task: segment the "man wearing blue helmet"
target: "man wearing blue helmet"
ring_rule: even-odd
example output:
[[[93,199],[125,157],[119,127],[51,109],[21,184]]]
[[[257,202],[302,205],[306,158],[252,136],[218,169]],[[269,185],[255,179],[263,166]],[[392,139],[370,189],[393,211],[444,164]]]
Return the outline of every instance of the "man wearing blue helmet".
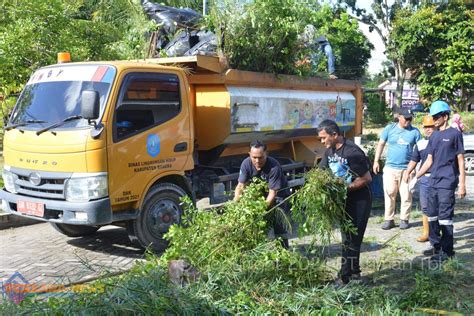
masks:
[[[428,251],[423,252],[426,255],[432,255],[431,260],[442,262],[454,256],[453,220],[455,200],[455,191],[459,184],[458,193],[459,197],[463,199],[466,194],[465,181],[464,154],[463,135],[456,129],[450,127],[448,123],[451,110],[448,104],[443,101],[434,101],[430,108],[430,114],[433,118],[435,126],[439,128],[431,136],[428,143],[427,150],[428,155],[425,162],[415,177],[419,178],[425,174],[428,169],[432,170],[429,182],[428,216],[430,241],[433,241],[433,247]]]

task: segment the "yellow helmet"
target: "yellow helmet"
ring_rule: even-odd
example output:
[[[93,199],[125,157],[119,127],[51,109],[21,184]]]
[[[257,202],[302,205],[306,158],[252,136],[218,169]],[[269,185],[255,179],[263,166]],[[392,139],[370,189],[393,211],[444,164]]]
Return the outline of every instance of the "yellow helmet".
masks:
[[[434,126],[435,125],[432,116],[428,115],[427,115],[423,117],[423,123],[422,121],[423,127],[431,126]]]

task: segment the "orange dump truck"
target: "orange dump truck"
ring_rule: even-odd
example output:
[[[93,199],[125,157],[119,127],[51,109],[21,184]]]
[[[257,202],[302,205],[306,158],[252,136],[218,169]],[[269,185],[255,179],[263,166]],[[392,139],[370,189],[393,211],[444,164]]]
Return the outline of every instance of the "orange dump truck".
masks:
[[[195,199],[210,197],[211,203],[223,202],[236,184],[240,163],[247,153],[249,142],[258,139],[267,143],[271,155],[277,158],[290,178],[290,186],[301,185],[301,180],[293,177],[307,166],[311,166],[324,150],[316,137],[316,127],[324,119],[335,119],[349,137],[361,134],[362,98],[360,85],[352,81],[294,77],[225,69],[217,57],[193,56],[149,60],[78,63],[62,63],[41,68],[32,75],[24,89],[10,117],[4,136],[4,189],[0,191],[3,210],[16,215],[50,222],[58,231],[69,236],[80,236],[93,233],[102,226],[113,223],[126,226],[132,240],[159,251],[167,245],[162,236],[173,223],[179,222],[182,211],[179,199],[186,194]]]

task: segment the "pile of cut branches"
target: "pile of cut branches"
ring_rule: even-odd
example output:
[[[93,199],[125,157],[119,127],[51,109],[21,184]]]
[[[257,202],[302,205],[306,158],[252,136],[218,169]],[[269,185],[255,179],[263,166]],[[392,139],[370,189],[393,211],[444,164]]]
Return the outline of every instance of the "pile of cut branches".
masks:
[[[329,243],[334,227],[341,225],[342,229],[350,229],[344,218],[344,204],[346,191],[344,183],[331,175],[330,171],[314,169],[305,174],[305,184],[288,198],[292,205],[291,219],[286,216],[277,205],[268,210],[265,200],[265,192],[267,184],[258,180],[247,186],[241,199],[236,203],[231,201],[226,203],[220,208],[207,211],[200,211],[192,207],[189,202],[187,209],[183,217],[184,225],[172,227],[166,237],[171,240],[171,244],[161,259],[166,262],[171,259],[183,259],[199,269],[206,269],[221,264],[224,260],[236,261],[246,252],[254,249],[267,242],[267,236],[270,228],[268,218],[276,215],[282,217],[291,229],[291,221],[295,221],[299,228],[299,233],[305,235],[312,235],[314,240],[323,245]]]

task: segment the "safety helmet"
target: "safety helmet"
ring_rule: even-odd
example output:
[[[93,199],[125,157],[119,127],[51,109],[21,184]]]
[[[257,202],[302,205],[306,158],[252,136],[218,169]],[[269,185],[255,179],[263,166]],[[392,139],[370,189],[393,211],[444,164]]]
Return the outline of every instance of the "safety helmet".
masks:
[[[431,104],[430,111],[430,115],[433,116],[440,113],[444,112],[448,112],[449,113],[451,111],[449,106],[446,102],[439,100],[437,100]]]
[[[422,120],[423,127],[432,126],[434,126],[434,121],[432,117],[433,116],[427,115],[423,117],[423,122]]]

